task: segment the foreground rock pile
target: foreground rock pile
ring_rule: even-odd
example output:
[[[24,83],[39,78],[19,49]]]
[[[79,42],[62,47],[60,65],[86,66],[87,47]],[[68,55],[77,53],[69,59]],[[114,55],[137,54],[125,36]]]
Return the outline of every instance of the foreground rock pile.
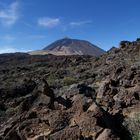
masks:
[[[129,122],[127,120],[134,118],[136,121],[135,114],[140,114],[140,42],[139,39],[134,42],[128,42],[124,41],[120,43],[120,48],[113,48],[105,54],[99,58],[96,58],[88,56],[61,56],[57,57],[52,55],[42,56],[31,56],[27,54],[6,54],[0,56],[0,140],[77,140],[129,140],[134,139],[135,131],[139,134],[140,126],[138,122],[133,129],[128,128]]]

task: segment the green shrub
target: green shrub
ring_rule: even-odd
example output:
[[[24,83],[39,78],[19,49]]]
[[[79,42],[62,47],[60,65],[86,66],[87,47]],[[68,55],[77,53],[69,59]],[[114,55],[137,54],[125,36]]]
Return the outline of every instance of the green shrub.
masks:
[[[140,113],[134,113],[133,116],[129,117],[130,118],[125,119],[124,124],[126,128],[127,126],[127,128],[131,134],[133,140],[140,140]]]
[[[55,76],[52,74],[48,76],[47,79],[48,84],[51,85],[54,81],[56,78],[56,76]]]
[[[62,85],[67,86],[78,82],[78,80],[76,78],[72,77],[64,77],[64,78],[61,82]]]
[[[19,108],[19,106],[18,106],[14,108],[12,107],[7,110],[6,113],[8,116],[11,116],[17,113]]]

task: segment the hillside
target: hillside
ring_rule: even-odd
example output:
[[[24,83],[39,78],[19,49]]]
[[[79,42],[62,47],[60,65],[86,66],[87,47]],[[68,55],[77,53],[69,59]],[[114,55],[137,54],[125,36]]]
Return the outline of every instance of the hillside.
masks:
[[[100,57],[95,57],[87,55],[62,56],[48,55],[31,55],[22,53],[8,54],[0,55],[0,140],[80,140],[135,140],[140,138],[140,116],[139,118],[140,112],[140,39],[132,42],[126,41],[122,41],[119,48],[114,47]],[[54,49],[51,45],[48,49]]]

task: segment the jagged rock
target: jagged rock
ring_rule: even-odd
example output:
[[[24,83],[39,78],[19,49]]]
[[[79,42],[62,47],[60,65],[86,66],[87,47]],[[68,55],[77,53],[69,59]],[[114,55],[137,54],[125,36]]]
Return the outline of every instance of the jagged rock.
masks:
[[[18,132],[13,131],[15,132],[11,132],[8,134],[9,135],[5,137],[4,140],[22,140],[18,134],[16,133]]]
[[[98,88],[98,92],[96,97],[97,99],[101,99],[105,96],[104,95],[107,91],[107,90],[111,89],[109,87],[109,81],[103,81],[100,85],[99,90]]]
[[[81,135],[81,133],[78,127],[74,127],[72,128],[67,128],[63,130],[57,132],[49,136],[49,139],[52,140],[66,140],[64,139],[71,140],[76,140],[80,139]]]
[[[121,41],[120,44],[120,48],[123,48],[131,44],[131,42],[129,41]]]
[[[95,58],[90,56],[56,56],[52,55],[40,56],[32,56],[24,54],[10,54],[0,55],[0,139],[11,140],[11,139],[28,140],[42,140],[40,139],[53,140],[67,139],[74,140],[106,140],[113,140],[117,139],[130,140],[132,139],[132,135],[127,126],[124,126],[124,120],[134,112],[139,113],[140,95],[140,76],[139,53],[140,47],[139,40],[132,42],[123,42],[121,48],[114,48],[99,58]],[[64,82],[71,83],[66,86]],[[65,80],[65,77],[70,77]]]
[[[110,129],[104,129],[102,133],[98,136],[96,140],[121,140],[113,134]]]
[[[92,103],[90,107],[89,105],[88,111],[96,112],[100,109],[99,108],[96,103]]]
[[[70,115],[69,114],[65,112],[58,111],[54,113],[50,113],[49,117],[48,115],[48,120],[51,128],[53,132],[55,132],[59,131],[63,129],[69,125]]]
[[[76,87],[79,89],[79,94],[83,94],[87,97],[89,97],[94,98],[95,90],[88,86],[84,84],[80,84]]]

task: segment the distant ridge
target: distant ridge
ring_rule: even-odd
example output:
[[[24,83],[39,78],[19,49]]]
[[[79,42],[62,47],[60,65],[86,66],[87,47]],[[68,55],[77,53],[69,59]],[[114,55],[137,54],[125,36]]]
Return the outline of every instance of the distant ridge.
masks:
[[[31,55],[43,55],[47,54],[60,55],[86,55],[99,56],[106,52],[105,51],[89,42],[84,40],[74,39],[72,39],[67,37],[62,39],[61,39],[54,42],[49,45],[42,50],[41,50],[30,52]]]

